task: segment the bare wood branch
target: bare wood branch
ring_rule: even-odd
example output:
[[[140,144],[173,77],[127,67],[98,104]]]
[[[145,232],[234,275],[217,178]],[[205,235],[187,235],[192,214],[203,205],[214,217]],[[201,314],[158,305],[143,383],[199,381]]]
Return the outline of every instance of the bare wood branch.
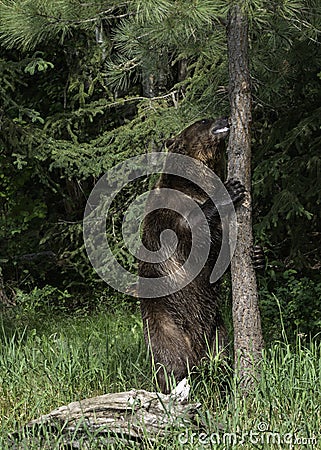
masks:
[[[118,101],[108,104],[108,107],[112,107],[124,104],[125,103],[136,101],[144,101],[153,102],[159,100],[167,99],[171,98],[173,102],[173,95],[179,94],[178,93],[177,89],[166,94],[160,96],[150,97],[139,96],[122,99]]]
[[[101,11],[97,13],[97,16],[91,18],[85,19],[64,19],[64,18],[46,14],[37,13],[36,16],[44,18],[48,20],[50,24],[59,23],[63,23],[76,25],[80,25],[86,23],[91,23],[97,22],[97,19],[107,18],[110,19],[120,19],[128,17],[134,15],[134,13],[127,13],[116,15],[111,14],[117,8],[113,7],[106,10]],[[125,4],[117,6],[118,10],[121,6],[125,6]],[[89,4],[86,5],[89,6]]]

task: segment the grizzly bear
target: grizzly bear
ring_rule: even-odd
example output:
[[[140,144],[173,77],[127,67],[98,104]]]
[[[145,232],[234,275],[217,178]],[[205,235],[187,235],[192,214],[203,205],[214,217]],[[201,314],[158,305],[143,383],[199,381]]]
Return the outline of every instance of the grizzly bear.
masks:
[[[196,230],[193,237],[201,252],[207,240],[204,224],[199,216],[204,214],[210,231],[208,240],[210,249],[207,260],[198,274],[192,281],[175,292],[147,298],[140,298],[145,340],[150,350],[157,372],[157,380],[159,387],[163,393],[169,392],[170,388],[168,381],[172,375],[177,383],[186,377],[191,369],[199,364],[209,351],[221,351],[227,345],[227,335],[220,311],[219,281],[210,284],[210,277],[221,247],[222,231],[220,214],[205,190],[186,177],[168,173],[165,169],[153,189],[160,192],[164,189],[176,190],[193,200],[199,207],[191,211],[186,211],[187,221],[177,209],[177,198],[166,190],[165,203],[160,209],[157,205],[157,196],[152,196],[150,202],[156,204],[144,218],[142,233],[142,243],[150,252],[158,252],[162,246],[161,234],[166,230],[171,230],[176,234],[177,244],[173,253],[159,262],[139,260],[139,277],[152,278],[157,279],[169,274],[174,280],[178,270],[187,260],[191,251],[192,241],[191,222]],[[229,129],[228,119],[222,118],[217,120],[207,119],[198,121],[187,128],[176,137],[167,142],[168,154],[178,154],[187,156],[201,162],[211,169],[222,180],[225,170],[225,142]],[[235,206],[244,199],[244,186],[236,180],[230,180],[224,183],[230,197],[228,201]],[[197,175],[206,186],[206,177],[201,164]],[[138,285],[138,297],[140,288]]]

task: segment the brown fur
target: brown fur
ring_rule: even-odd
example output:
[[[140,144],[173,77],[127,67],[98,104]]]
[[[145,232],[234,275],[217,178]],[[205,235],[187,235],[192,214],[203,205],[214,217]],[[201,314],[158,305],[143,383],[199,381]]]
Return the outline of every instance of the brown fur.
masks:
[[[166,296],[140,300],[145,339],[150,348],[158,372],[157,376],[160,389],[164,392],[169,392],[165,373],[174,375],[176,383],[188,375],[188,369],[199,364],[202,358],[206,356],[210,347],[222,349],[226,344],[226,331],[219,310],[219,283],[210,284],[209,279],[221,245],[221,227],[219,217],[214,206],[207,207],[207,194],[196,185],[183,178],[163,173],[155,186],[162,196],[161,188],[169,188],[178,190],[189,196],[200,205],[208,219],[211,231],[211,251],[207,262],[197,277],[185,287],[177,292]],[[142,241],[150,251],[160,250],[160,233],[169,228],[175,232],[179,242],[175,253],[166,261],[158,263],[139,262],[139,276],[150,278],[158,278],[166,274],[175,276],[174,271],[185,263],[191,248],[191,231],[180,215],[172,210],[176,200],[170,197],[166,199],[168,209],[157,209],[146,216],[144,220]],[[211,120],[199,121],[190,126],[174,139],[168,142],[169,152],[178,153],[192,157],[208,166],[222,178],[224,174],[224,143],[227,133],[214,134],[215,130],[223,127],[228,122],[222,118],[217,121]],[[199,246],[204,245],[205,233],[201,228],[196,238]],[[233,201],[239,201],[242,195],[237,195]],[[200,168],[199,177],[203,176]]]

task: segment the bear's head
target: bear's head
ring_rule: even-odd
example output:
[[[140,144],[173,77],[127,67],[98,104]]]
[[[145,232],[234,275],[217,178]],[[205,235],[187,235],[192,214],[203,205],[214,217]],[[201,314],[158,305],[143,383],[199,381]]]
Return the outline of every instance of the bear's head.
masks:
[[[216,120],[210,119],[206,119],[200,120],[189,126],[176,137],[172,139],[169,139],[165,142],[169,152],[182,154],[193,158],[205,164],[213,170],[221,179],[224,177],[225,167],[225,142],[229,132],[229,123],[228,118],[221,118]]]

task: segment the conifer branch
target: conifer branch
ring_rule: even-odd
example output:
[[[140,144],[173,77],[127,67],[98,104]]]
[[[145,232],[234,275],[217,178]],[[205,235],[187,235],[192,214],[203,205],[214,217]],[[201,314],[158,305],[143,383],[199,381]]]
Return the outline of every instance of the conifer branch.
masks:
[[[171,97],[173,101],[173,104],[177,106],[177,101],[173,99],[179,92],[177,89],[166,94],[158,96],[150,97],[139,96],[127,98],[122,98],[121,100],[108,104],[108,107],[118,106],[127,103],[137,101],[143,101],[154,102],[154,101],[166,99]]]

